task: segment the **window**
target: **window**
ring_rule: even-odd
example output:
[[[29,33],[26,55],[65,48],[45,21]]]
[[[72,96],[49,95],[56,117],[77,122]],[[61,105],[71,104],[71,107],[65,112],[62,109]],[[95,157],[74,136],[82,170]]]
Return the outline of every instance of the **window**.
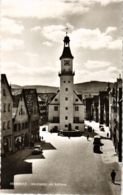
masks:
[[[6,123],[4,121],[3,123],[3,130],[5,130],[5,127]]]
[[[7,126],[8,129],[10,129],[10,121],[8,121]]]
[[[6,112],[6,104],[4,104],[3,107],[3,112]]]
[[[25,123],[22,123],[22,129],[25,129]]]
[[[25,121],[24,126],[25,129],[28,128],[28,122],[26,122]]]
[[[54,106],[54,111],[58,111],[58,106]]]
[[[17,124],[14,124],[14,131],[17,131]]]
[[[57,97],[55,100],[56,101],[58,101]]]
[[[64,108],[67,110],[68,110],[68,107]]]
[[[7,90],[3,89],[3,96],[6,96],[6,91]]]
[[[75,99],[76,102],[78,102],[78,99]]]
[[[18,126],[18,130],[21,130],[21,124],[19,122]]]
[[[8,104],[8,112],[10,112],[10,106],[12,105]]]
[[[66,81],[63,82],[66,83]]]
[[[65,120],[69,119],[68,118],[68,116],[65,116]]]
[[[70,83],[70,81],[67,82]]]
[[[79,117],[74,117],[74,123],[79,123]]]
[[[66,102],[68,99],[68,97],[65,97]]]
[[[68,127],[68,125],[65,125],[65,127]]]
[[[68,91],[68,88],[64,89],[67,91]]]
[[[57,122],[55,123],[59,122],[59,117],[53,117],[53,122]]]
[[[75,111],[79,111],[79,107],[77,106],[75,106]]]
[[[79,126],[75,126],[75,129],[79,130]]]

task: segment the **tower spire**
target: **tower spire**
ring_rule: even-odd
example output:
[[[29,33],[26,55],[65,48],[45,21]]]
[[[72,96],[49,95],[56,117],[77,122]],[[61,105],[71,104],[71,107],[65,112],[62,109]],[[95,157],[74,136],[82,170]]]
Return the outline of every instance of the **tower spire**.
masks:
[[[63,43],[64,41],[64,46],[62,56],[61,54],[60,60],[63,58],[69,58],[73,59],[74,58],[71,53],[70,46],[69,42],[70,44],[70,39],[68,35],[67,36],[68,32],[68,28],[66,28],[66,36],[64,38]]]

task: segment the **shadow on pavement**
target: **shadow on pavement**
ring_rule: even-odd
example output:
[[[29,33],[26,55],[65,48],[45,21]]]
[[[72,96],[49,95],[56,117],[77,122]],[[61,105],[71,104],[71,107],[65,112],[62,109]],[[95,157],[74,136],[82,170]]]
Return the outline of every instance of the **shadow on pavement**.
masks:
[[[42,144],[41,142],[41,145],[44,151],[45,150],[52,150],[52,149],[56,150],[56,149],[51,143],[47,142],[43,142]]]
[[[14,189],[14,175],[19,174],[28,174],[32,173],[32,163],[25,162],[24,160],[22,160],[18,161],[16,164],[16,162],[12,164],[10,163],[9,169],[8,167],[7,169],[6,164],[1,161],[1,189]]]
[[[45,159],[44,155],[42,154],[36,155],[32,155],[31,153],[33,148],[27,148],[23,150],[21,150],[16,152],[11,154],[11,155],[4,157],[2,157],[1,162],[1,189],[14,189],[14,175],[19,174],[31,174],[32,172],[32,163],[28,162],[25,162],[25,159]],[[42,146],[43,150],[49,150],[56,149],[52,144],[44,141],[40,142],[39,144]]]
[[[26,158],[26,160],[35,159],[45,159],[44,155],[42,154],[38,154],[40,155],[30,155],[30,156]]]

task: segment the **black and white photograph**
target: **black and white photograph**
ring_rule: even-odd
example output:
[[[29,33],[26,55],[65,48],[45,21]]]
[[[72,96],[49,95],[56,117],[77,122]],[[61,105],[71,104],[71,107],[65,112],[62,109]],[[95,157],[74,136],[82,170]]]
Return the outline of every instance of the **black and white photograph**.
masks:
[[[122,69],[123,56],[122,51],[122,28],[123,0],[1,0],[0,5],[0,58],[1,80],[1,130],[0,137],[1,165],[0,194],[28,194],[55,195],[122,195],[122,190],[122,99],[122,78],[123,74]]]

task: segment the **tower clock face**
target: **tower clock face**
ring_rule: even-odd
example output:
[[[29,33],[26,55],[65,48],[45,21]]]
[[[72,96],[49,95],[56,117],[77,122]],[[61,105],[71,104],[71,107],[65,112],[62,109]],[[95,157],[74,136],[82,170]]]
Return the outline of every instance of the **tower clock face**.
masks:
[[[70,65],[70,61],[68,60],[64,60],[64,65]]]

